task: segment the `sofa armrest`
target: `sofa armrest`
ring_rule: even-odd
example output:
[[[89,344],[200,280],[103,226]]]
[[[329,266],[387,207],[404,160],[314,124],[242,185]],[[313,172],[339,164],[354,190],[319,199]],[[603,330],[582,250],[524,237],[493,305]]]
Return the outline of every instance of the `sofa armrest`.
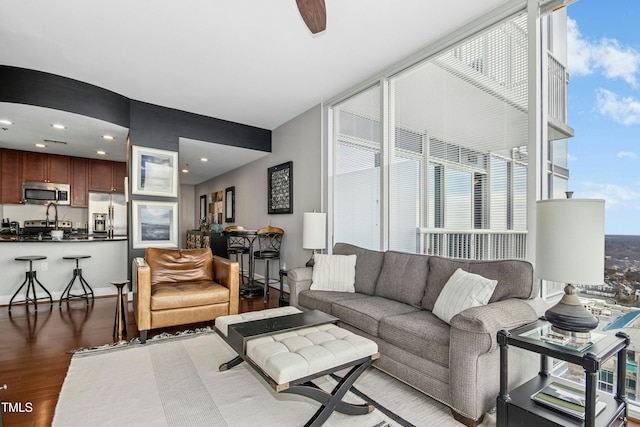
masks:
[[[313,268],[309,267],[298,267],[288,271],[287,276],[287,283],[289,287],[290,295],[290,305],[296,307],[298,306],[298,297],[299,293],[310,288],[311,284]]]
[[[499,354],[497,342],[497,332],[502,329],[511,329],[534,321],[539,317],[530,301],[514,298],[467,309],[455,316],[451,320],[449,358],[450,388],[452,406],[459,412],[475,419],[479,418],[490,405],[495,405],[495,398],[499,389]],[[530,361],[522,362],[516,354],[509,359],[519,371],[509,377],[510,384],[517,384],[534,376],[538,366]]]
[[[133,300],[134,314],[138,330],[142,331],[151,329],[151,273],[149,265],[145,262],[144,258],[136,257],[132,263],[132,284]]]
[[[512,329],[534,321],[539,317],[532,303],[528,300],[516,299],[515,298],[491,303],[484,306],[472,307],[461,312],[454,316],[451,320],[451,327],[466,331],[473,333],[487,333],[492,335],[495,346],[497,346],[497,340],[496,335],[499,330],[506,329]]]
[[[213,277],[216,282],[230,289],[229,314],[238,314],[239,308],[239,263],[217,256],[213,256]]]

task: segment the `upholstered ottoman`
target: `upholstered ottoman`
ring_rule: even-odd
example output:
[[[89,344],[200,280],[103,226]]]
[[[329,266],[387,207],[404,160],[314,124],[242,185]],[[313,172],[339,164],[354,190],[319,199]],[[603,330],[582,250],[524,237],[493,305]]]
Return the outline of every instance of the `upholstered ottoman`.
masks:
[[[220,366],[220,370],[229,369],[246,360],[272,387],[277,392],[286,392],[304,395],[321,403],[321,407],[311,419],[307,422],[306,426],[321,426],[334,410],[351,415],[365,414],[374,410],[373,406],[368,404],[358,405],[343,402],[342,399],[355,381],[379,356],[377,343],[334,325],[337,319],[318,311],[303,312],[291,306],[262,311],[231,316],[221,316],[216,319],[216,330],[237,353],[238,357]],[[347,368],[351,368],[330,394],[309,382],[315,378],[341,370]]]

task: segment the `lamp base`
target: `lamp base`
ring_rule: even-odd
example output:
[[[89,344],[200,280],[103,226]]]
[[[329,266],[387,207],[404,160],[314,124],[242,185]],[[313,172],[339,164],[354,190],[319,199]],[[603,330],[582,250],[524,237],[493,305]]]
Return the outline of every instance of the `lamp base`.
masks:
[[[590,338],[590,331],[596,328],[599,322],[582,304],[577,296],[576,287],[569,283],[565,288],[565,294],[559,302],[545,312],[545,317],[548,322],[552,324],[555,332],[568,336],[577,340],[587,339],[587,343]]]

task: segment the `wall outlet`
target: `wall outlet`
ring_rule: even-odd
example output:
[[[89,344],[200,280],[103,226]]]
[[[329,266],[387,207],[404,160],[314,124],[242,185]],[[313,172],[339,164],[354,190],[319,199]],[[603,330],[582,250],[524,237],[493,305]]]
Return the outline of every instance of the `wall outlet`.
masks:
[[[41,265],[41,271],[47,271],[48,269],[48,263],[46,262],[42,262]]]

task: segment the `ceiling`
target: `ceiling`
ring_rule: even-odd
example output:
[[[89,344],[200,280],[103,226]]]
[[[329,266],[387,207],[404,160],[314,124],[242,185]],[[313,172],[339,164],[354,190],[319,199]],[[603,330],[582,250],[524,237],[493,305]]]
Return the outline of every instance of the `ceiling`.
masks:
[[[294,0],[245,0],[241,1],[199,0],[184,2],[157,0],[94,2],[79,0],[18,2],[3,0],[0,18],[0,64],[39,70],[87,82],[136,100],[272,130],[310,108],[343,92],[456,29],[509,0],[459,0],[437,1],[413,0],[327,0],[327,30],[316,35],[310,33],[299,14]],[[33,120],[41,119],[39,126],[48,130],[52,120],[35,112]],[[200,143],[197,149],[218,149],[217,144]],[[0,141],[4,146],[7,131],[0,131]],[[30,141],[46,136],[31,132]],[[209,178],[218,175],[208,164]],[[256,160],[248,152],[244,162]],[[95,133],[99,139],[102,127],[98,126]],[[65,139],[54,133],[49,139]]]

